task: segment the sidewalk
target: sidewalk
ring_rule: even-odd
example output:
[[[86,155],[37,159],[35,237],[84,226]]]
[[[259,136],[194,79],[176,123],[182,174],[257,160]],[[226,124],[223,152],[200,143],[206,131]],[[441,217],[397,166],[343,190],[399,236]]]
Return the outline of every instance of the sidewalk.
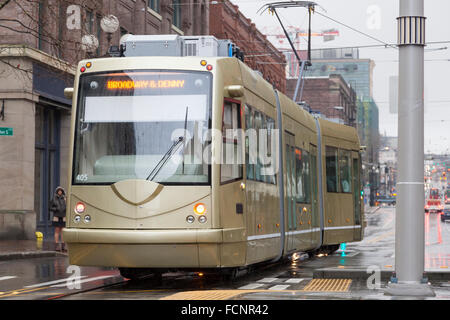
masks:
[[[381,208],[378,206],[370,207],[369,205],[365,205],[364,208],[364,213],[367,214],[371,214],[375,212]]]
[[[67,254],[65,253],[58,252],[54,250],[55,245],[54,245],[53,241],[31,240],[0,240],[0,261],[19,259],[37,258],[46,257],[67,256]]]

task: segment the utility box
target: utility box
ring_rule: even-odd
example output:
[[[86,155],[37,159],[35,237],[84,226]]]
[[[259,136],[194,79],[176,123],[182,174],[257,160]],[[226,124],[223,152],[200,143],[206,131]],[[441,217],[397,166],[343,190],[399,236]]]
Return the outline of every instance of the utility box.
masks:
[[[220,40],[212,36],[183,36],[184,46],[184,55],[187,56],[214,57],[232,57],[232,42],[229,40]]]
[[[187,56],[210,57],[233,57],[233,43],[229,40],[219,40],[213,36],[189,36],[167,35],[125,35],[120,39],[120,44],[123,49],[123,56],[127,57],[144,56]]]
[[[218,55],[218,42],[216,38],[212,36],[203,36],[199,37],[183,37],[184,43],[184,56],[196,56],[213,57]]]
[[[180,36],[176,35],[126,35],[121,40],[121,45],[125,45],[124,57],[144,56],[183,56],[183,40]]]

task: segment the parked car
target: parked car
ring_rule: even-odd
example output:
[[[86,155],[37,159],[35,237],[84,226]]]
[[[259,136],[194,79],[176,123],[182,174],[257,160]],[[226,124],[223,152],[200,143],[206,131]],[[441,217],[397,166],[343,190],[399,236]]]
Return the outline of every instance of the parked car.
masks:
[[[376,198],[376,202],[380,203],[378,204],[396,205],[396,197],[391,196],[387,196],[381,195]]]
[[[446,206],[443,211],[441,215],[441,221],[445,221],[444,222],[447,220],[450,220],[450,206]]]

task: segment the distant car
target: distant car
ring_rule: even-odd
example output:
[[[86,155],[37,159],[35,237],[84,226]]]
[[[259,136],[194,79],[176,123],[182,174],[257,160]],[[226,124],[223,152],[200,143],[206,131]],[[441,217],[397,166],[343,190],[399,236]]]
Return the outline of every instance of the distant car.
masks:
[[[378,196],[376,199],[376,203],[377,201],[380,205],[381,204],[396,205],[396,198],[391,196]]]
[[[450,220],[450,206],[446,206],[448,207],[445,207],[441,215],[441,221],[443,221]]]

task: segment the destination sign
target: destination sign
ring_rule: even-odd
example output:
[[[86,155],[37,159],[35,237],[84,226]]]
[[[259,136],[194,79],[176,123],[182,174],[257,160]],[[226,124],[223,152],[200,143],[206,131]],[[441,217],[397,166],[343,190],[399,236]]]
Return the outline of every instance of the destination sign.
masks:
[[[138,81],[128,80],[124,81],[118,80],[108,80],[106,86],[108,90],[121,90],[144,89],[155,89],[178,88],[183,88],[185,84],[185,80],[136,80]]]

